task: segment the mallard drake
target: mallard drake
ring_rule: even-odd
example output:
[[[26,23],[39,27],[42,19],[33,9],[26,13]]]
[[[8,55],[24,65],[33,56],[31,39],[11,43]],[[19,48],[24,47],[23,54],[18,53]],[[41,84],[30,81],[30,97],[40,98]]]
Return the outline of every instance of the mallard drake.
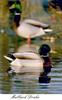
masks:
[[[39,74],[43,72],[43,67],[44,61],[43,56],[44,58],[47,54],[48,56],[48,52],[49,53],[51,49],[50,48],[47,44],[42,44],[44,45],[41,45],[38,51],[38,53],[33,52],[29,51],[17,52],[18,53],[8,54],[8,56],[3,56],[12,63],[10,63],[12,71],[16,73],[31,73],[29,72],[35,73],[39,73]]]
[[[17,33],[20,37],[21,36],[25,38],[28,38],[30,35],[30,38],[34,38],[38,36],[44,35],[46,31],[47,32],[52,32],[52,29],[50,29],[48,24],[40,23],[42,22],[31,19],[28,19],[24,20],[24,21],[20,23],[20,25],[17,29]]]
[[[50,29],[48,24],[45,24],[39,21],[38,21],[31,19],[27,19],[21,22],[20,23],[19,27],[17,29],[17,34],[22,37],[27,38],[29,42],[30,37],[31,38],[33,38],[44,35],[47,33],[45,32],[50,33],[52,32],[52,29]]]
[[[35,72],[39,73],[43,71],[43,59],[41,59],[39,55],[35,53],[31,52],[23,52],[21,53],[15,53],[11,55],[11,54],[7,56],[3,56],[8,60],[11,61],[10,66],[11,64],[11,69],[16,73],[23,73],[32,72],[37,73]]]

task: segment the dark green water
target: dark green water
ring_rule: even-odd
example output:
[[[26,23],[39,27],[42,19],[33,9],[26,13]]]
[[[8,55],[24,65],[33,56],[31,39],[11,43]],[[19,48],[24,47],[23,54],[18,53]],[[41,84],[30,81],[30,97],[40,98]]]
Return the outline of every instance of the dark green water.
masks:
[[[39,81],[39,75],[38,77],[34,77],[34,73],[32,76],[32,74],[26,75],[28,74],[24,74],[20,75],[21,74],[11,75],[9,76],[6,72],[7,68],[10,66],[8,61],[3,57],[5,55],[9,52],[16,52],[19,47],[23,48],[22,47],[23,43],[24,44],[21,40],[20,43],[16,42],[20,40],[17,40],[16,36],[7,36],[9,35],[2,33],[4,34],[0,34],[0,94],[52,94],[50,93],[57,94],[55,93],[59,94],[62,93],[62,62],[58,59],[60,61],[54,61],[52,58],[52,62],[54,65],[51,72],[50,71],[49,77],[51,78],[50,83],[46,84],[47,83],[42,84],[44,83],[39,83],[38,79]],[[38,40],[33,41],[33,44],[35,44],[39,46],[39,45],[43,43],[47,43],[53,48],[57,47],[56,46],[58,47],[61,43],[61,41],[57,42],[59,41],[57,41],[53,43],[49,43],[51,42],[48,40],[43,40],[45,41],[41,40],[43,41],[36,39]],[[24,41],[25,43],[27,42],[25,41]]]

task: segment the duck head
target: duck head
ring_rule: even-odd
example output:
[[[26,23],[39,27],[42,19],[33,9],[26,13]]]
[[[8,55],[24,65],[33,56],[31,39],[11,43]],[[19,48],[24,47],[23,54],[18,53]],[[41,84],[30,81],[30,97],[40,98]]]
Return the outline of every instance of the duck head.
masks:
[[[40,46],[39,51],[40,57],[42,55],[46,56],[50,51],[51,49],[49,45],[48,44],[44,44]]]

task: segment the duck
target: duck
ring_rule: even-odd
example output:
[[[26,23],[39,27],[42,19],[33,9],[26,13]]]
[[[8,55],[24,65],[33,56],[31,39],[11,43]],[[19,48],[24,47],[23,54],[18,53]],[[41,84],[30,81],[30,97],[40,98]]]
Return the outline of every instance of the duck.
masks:
[[[17,35],[21,36],[22,37],[27,39],[27,43],[29,44],[29,43],[31,39],[31,38],[35,38],[36,37],[45,35],[47,33],[52,33],[53,30],[51,29],[49,25],[33,19],[25,19],[24,21],[20,22],[20,24],[16,31]]]
[[[8,54],[8,56],[5,55],[4,57],[9,61],[10,61],[10,67],[8,71],[12,70],[12,72],[24,74],[22,73],[38,73],[36,74],[41,75],[39,74],[44,72],[43,66],[44,62],[43,56],[44,58],[47,54],[48,56],[48,52],[49,53],[51,49],[50,49],[49,45],[45,44],[42,44],[38,50],[38,53],[31,51],[33,52],[29,51],[17,52],[12,54]]]
[[[8,71],[10,73],[14,72],[15,73],[21,73],[19,74],[28,73],[39,73],[43,71],[43,59],[40,58],[39,54],[32,52],[22,52],[18,53],[8,54],[8,56],[5,55],[4,57],[10,62],[10,67]]]

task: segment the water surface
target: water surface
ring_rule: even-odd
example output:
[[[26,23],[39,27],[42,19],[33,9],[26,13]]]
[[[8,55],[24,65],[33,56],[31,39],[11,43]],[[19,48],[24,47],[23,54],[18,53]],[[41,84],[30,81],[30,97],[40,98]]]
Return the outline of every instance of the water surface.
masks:
[[[39,83],[39,76],[36,77],[35,75],[31,73],[27,74],[21,74],[23,75],[19,74],[13,75],[8,75],[8,73],[6,73],[7,68],[11,65],[9,63],[3,56],[9,53],[10,52],[15,52],[21,48],[21,50],[23,50],[22,47],[26,47],[24,46],[22,41],[21,40],[19,44],[18,44],[16,36],[9,36],[6,34],[0,34],[0,94],[52,94],[50,93],[57,94],[55,93],[59,94],[62,93],[62,63],[61,61],[57,62],[52,59],[52,61],[54,65],[52,69],[52,70],[49,75],[48,75],[51,79],[49,83]],[[45,43],[50,43],[48,44],[52,46],[53,46],[57,45],[61,43],[61,40],[58,44],[58,41],[56,45],[55,43],[50,44],[51,43],[47,40],[48,41],[43,41],[39,40],[40,42],[38,43],[38,39],[34,41],[33,44],[33,45],[36,44],[37,46],[37,43],[39,47],[40,44],[47,42]],[[32,49],[35,50],[35,48]]]

